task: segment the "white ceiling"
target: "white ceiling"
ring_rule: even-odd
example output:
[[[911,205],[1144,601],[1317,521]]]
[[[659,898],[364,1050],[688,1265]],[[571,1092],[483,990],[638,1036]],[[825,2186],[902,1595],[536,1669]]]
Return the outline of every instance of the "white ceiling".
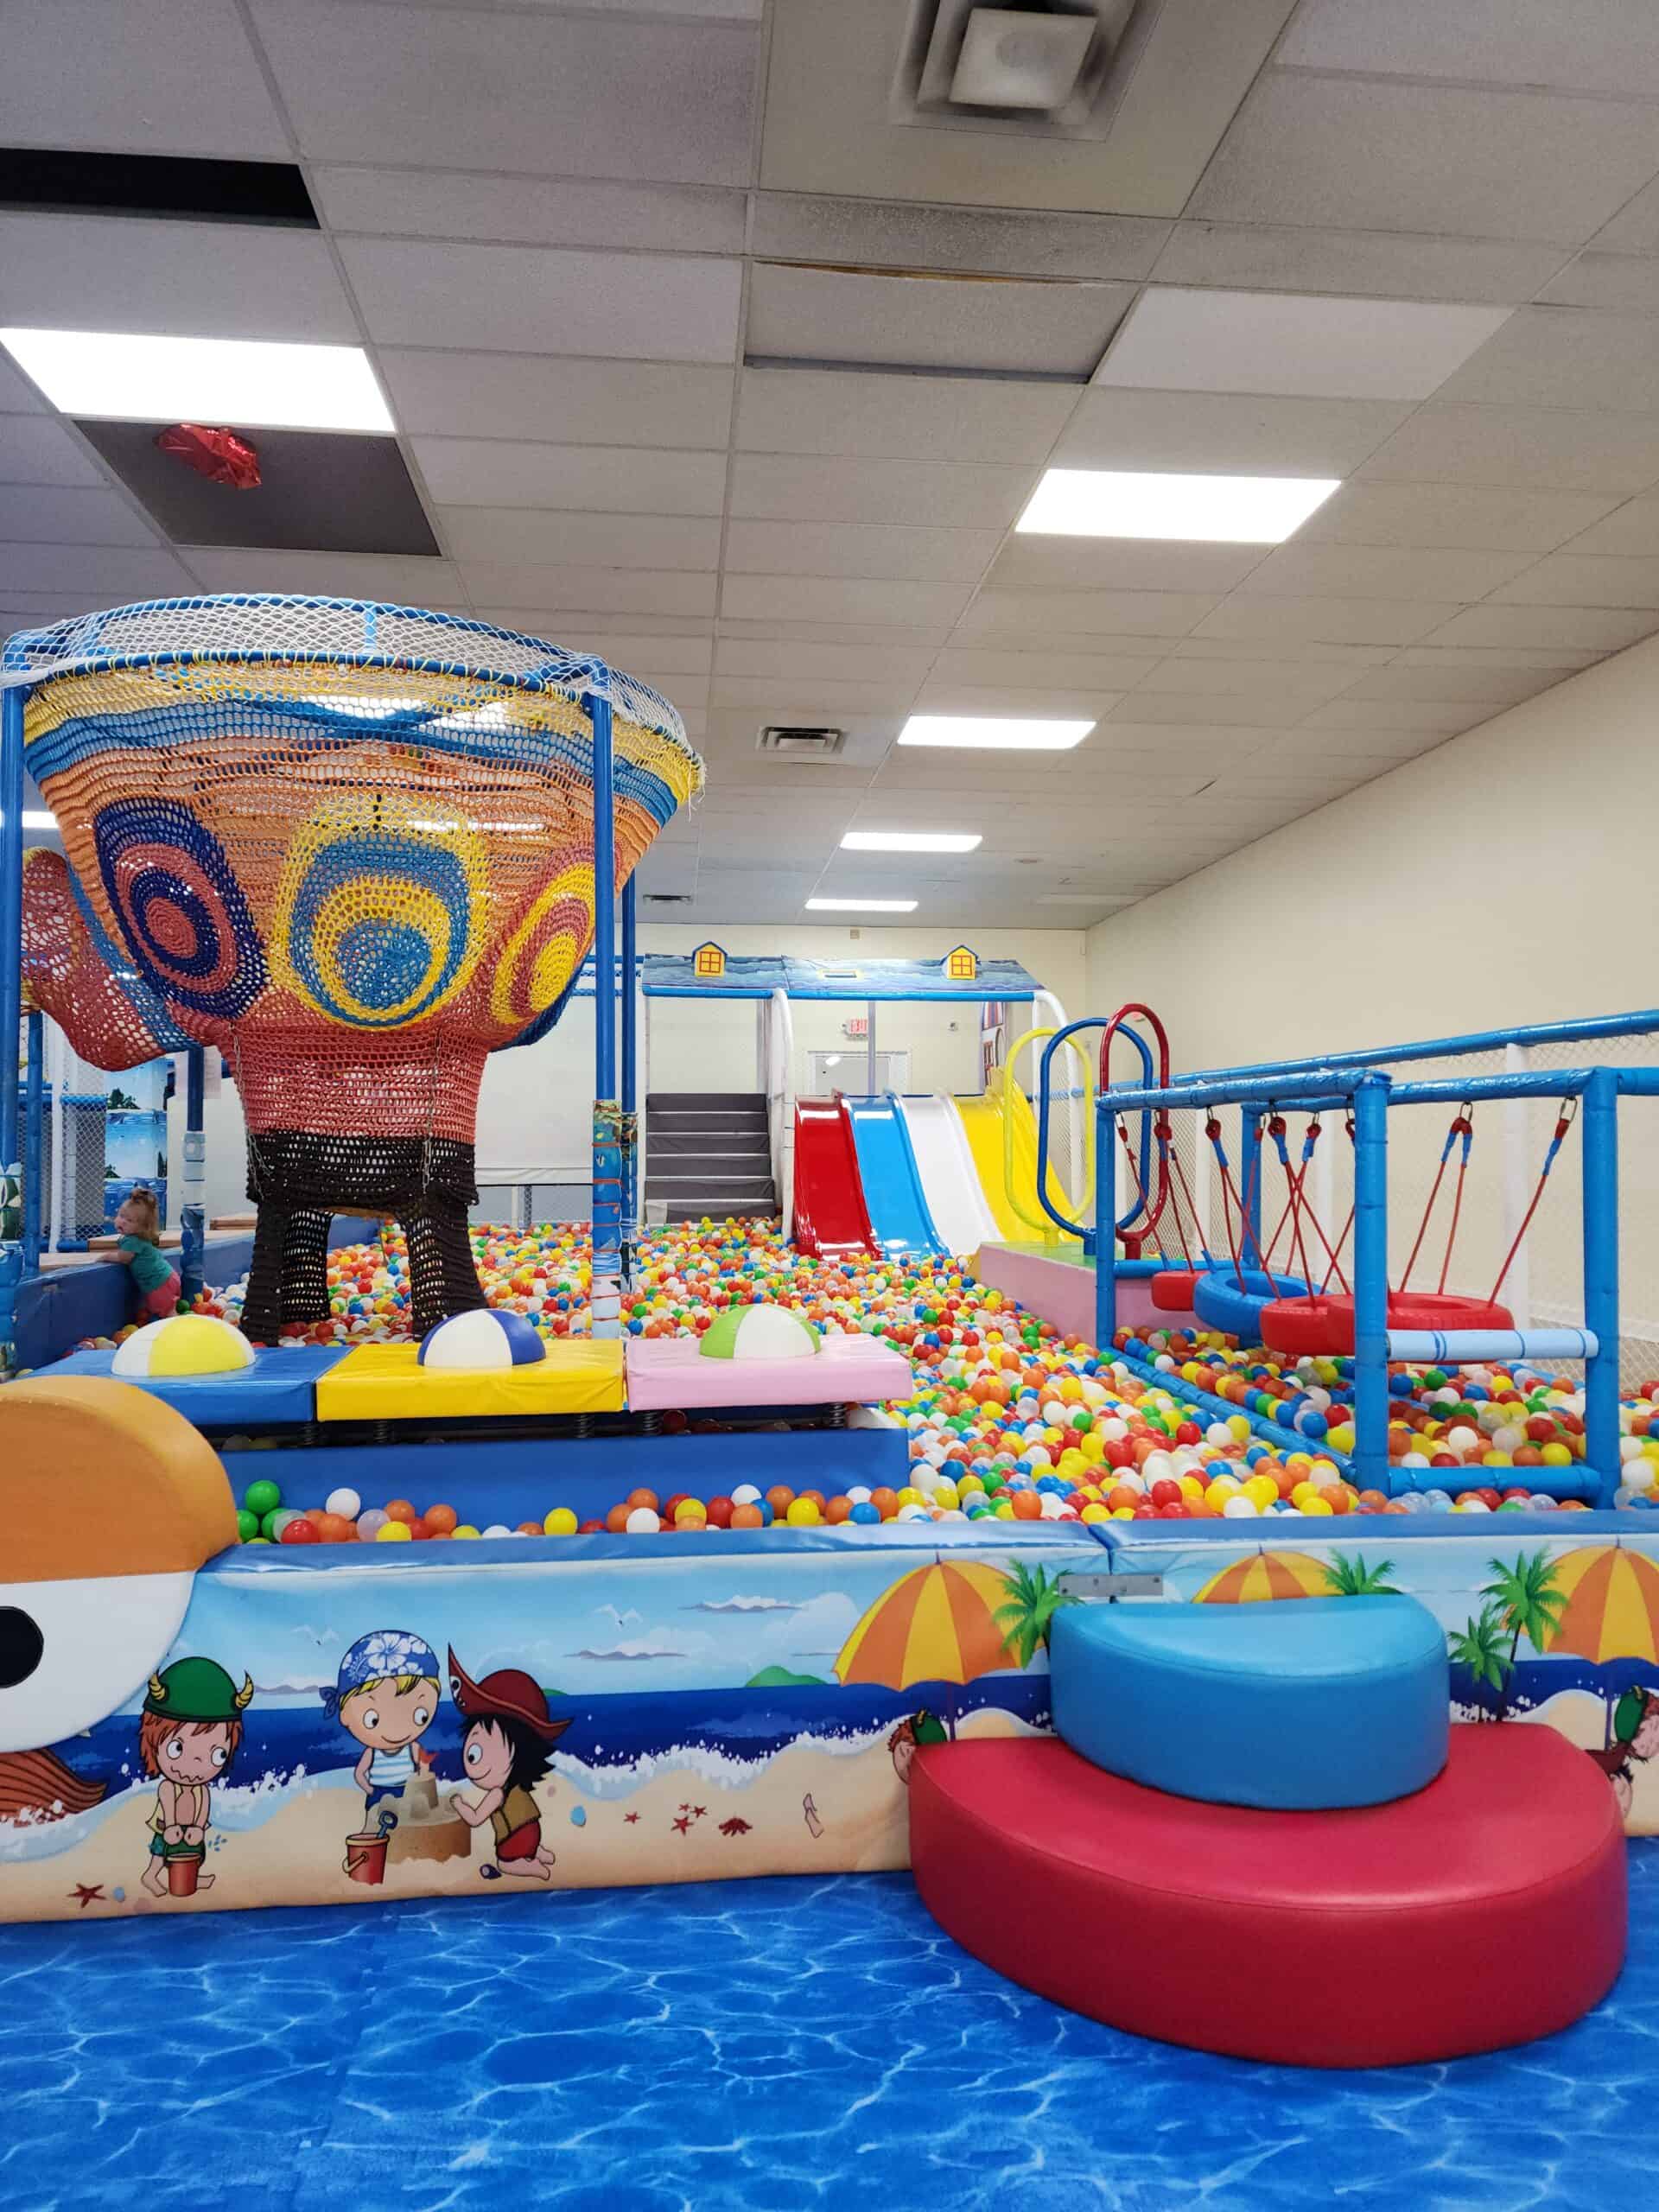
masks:
[[[665,834],[646,866],[646,891],[693,894],[676,919],[790,923],[812,893],[917,897],[921,923],[1076,927],[1170,882],[1659,629],[1659,7],[1624,0],[1166,0],[1111,133],[1094,142],[894,125],[887,99],[906,0],[10,0],[0,86],[0,143],[299,162],[324,231],[0,213],[0,320],[23,324],[359,341],[372,353],[443,557],[429,560],[170,546],[80,436],[0,357],[0,630],[173,590],[272,588],[387,595],[480,614],[606,653],[674,698],[709,760],[708,800]],[[1047,464],[1342,477],[1344,488],[1283,548],[1013,537],[1012,524]],[[895,750],[910,710],[1093,716],[1098,726],[1077,753],[1036,758]],[[921,861],[836,851],[850,826],[979,830],[974,855]],[[838,760],[802,766],[757,753],[760,725],[832,720],[848,733]]]

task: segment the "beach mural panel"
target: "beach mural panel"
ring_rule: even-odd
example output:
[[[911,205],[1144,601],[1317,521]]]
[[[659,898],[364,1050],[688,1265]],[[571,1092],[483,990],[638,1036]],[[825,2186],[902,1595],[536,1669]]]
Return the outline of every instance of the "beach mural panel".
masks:
[[[1477,1535],[1417,1537],[1395,1525],[1374,1540],[1353,1528],[1326,1539],[1303,1524],[1291,1542],[1192,1543],[1130,1537],[1116,1548],[1125,1569],[1160,1578],[1164,1596],[1208,1603],[1247,1603],[1400,1591],[1419,1599],[1446,1631],[1454,1719],[1497,1725],[1522,1722],[1550,1725],[1580,1746],[1606,1775],[1630,1834],[1659,1834],[1659,1537],[1512,1534],[1497,1519]]]
[[[86,1605],[86,1637],[132,1692],[70,1733],[47,1719],[69,1710],[49,1663],[0,1700],[0,1919],[71,1917],[407,1897],[899,1867],[907,1864],[906,1783],[916,1748],[933,1740],[1045,1731],[1049,1726],[1046,1634],[1068,1570],[1100,1571],[1098,1547],[1048,1529],[941,1546],[931,1528],[924,1542],[822,1538],[811,1549],[750,1536],[712,1535],[647,1560],[632,1540],[591,1536],[545,1544],[492,1542],[313,1564],[270,1549],[223,1551],[194,1575],[184,1611],[124,1610],[118,1585],[102,1580]],[[56,1586],[58,1608],[75,1604],[71,1580]]]

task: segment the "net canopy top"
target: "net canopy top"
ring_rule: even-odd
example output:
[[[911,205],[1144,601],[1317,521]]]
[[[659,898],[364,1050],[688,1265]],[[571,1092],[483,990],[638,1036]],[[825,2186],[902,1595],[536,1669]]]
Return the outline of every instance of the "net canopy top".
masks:
[[[548,641],[475,620],[390,603],[314,595],[241,594],[150,601],[79,616],[11,636],[0,657],[0,689],[34,688],[62,677],[196,662],[321,664],[339,669],[338,690],[349,693],[353,670],[405,669],[423,674],[463,677],[534,693],[553,691],[574,699],[608,698],[617,714],[690,752],[683,721],[676,709],[652,689],[592,655],[568,652]]]

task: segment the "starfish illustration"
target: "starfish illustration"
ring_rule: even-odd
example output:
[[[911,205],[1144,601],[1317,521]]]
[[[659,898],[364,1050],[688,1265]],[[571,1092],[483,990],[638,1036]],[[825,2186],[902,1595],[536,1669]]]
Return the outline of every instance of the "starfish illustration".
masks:
[[[750,1833],[752,1824],[740,1817],[734,1816],[721,1824],[719,1832],[724,1835],[731,1837]]]
[[[707,1808],[702,1806],[694,1806],[692,1809],[693,1819],[700,1819],[705,1816]]]
[[[633,1824],[638,1822],[640,1817],[638,1812],[630,1811],[624,1815],[626,1824]]]
[[[96,1901],[105,1901],[103,1885],[88,1885],[77,1883],[70,1893],[83,1910],[91,1903]]]
[[[682,1802],[678,1808],[679,1813],[685,1814],[690,1813],[692,1809],[689,1803]]]
[[[688,1834],[691,1823],[689,1817],[683,1815],[675,1820],[671,1824],[674,1830],[683,1834]]]

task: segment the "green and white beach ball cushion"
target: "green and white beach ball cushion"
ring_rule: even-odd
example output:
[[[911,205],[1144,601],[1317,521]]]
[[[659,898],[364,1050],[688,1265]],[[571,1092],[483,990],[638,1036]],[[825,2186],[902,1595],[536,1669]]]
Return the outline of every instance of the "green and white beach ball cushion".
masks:
[[[793,1312],[779,1306],[760,1304],[734,1308],[721,1315],[700,1339],[699,1350],[703,1357],[753,1361],[781,1362],[813,1357],[823,1349],[820,1331]]]

